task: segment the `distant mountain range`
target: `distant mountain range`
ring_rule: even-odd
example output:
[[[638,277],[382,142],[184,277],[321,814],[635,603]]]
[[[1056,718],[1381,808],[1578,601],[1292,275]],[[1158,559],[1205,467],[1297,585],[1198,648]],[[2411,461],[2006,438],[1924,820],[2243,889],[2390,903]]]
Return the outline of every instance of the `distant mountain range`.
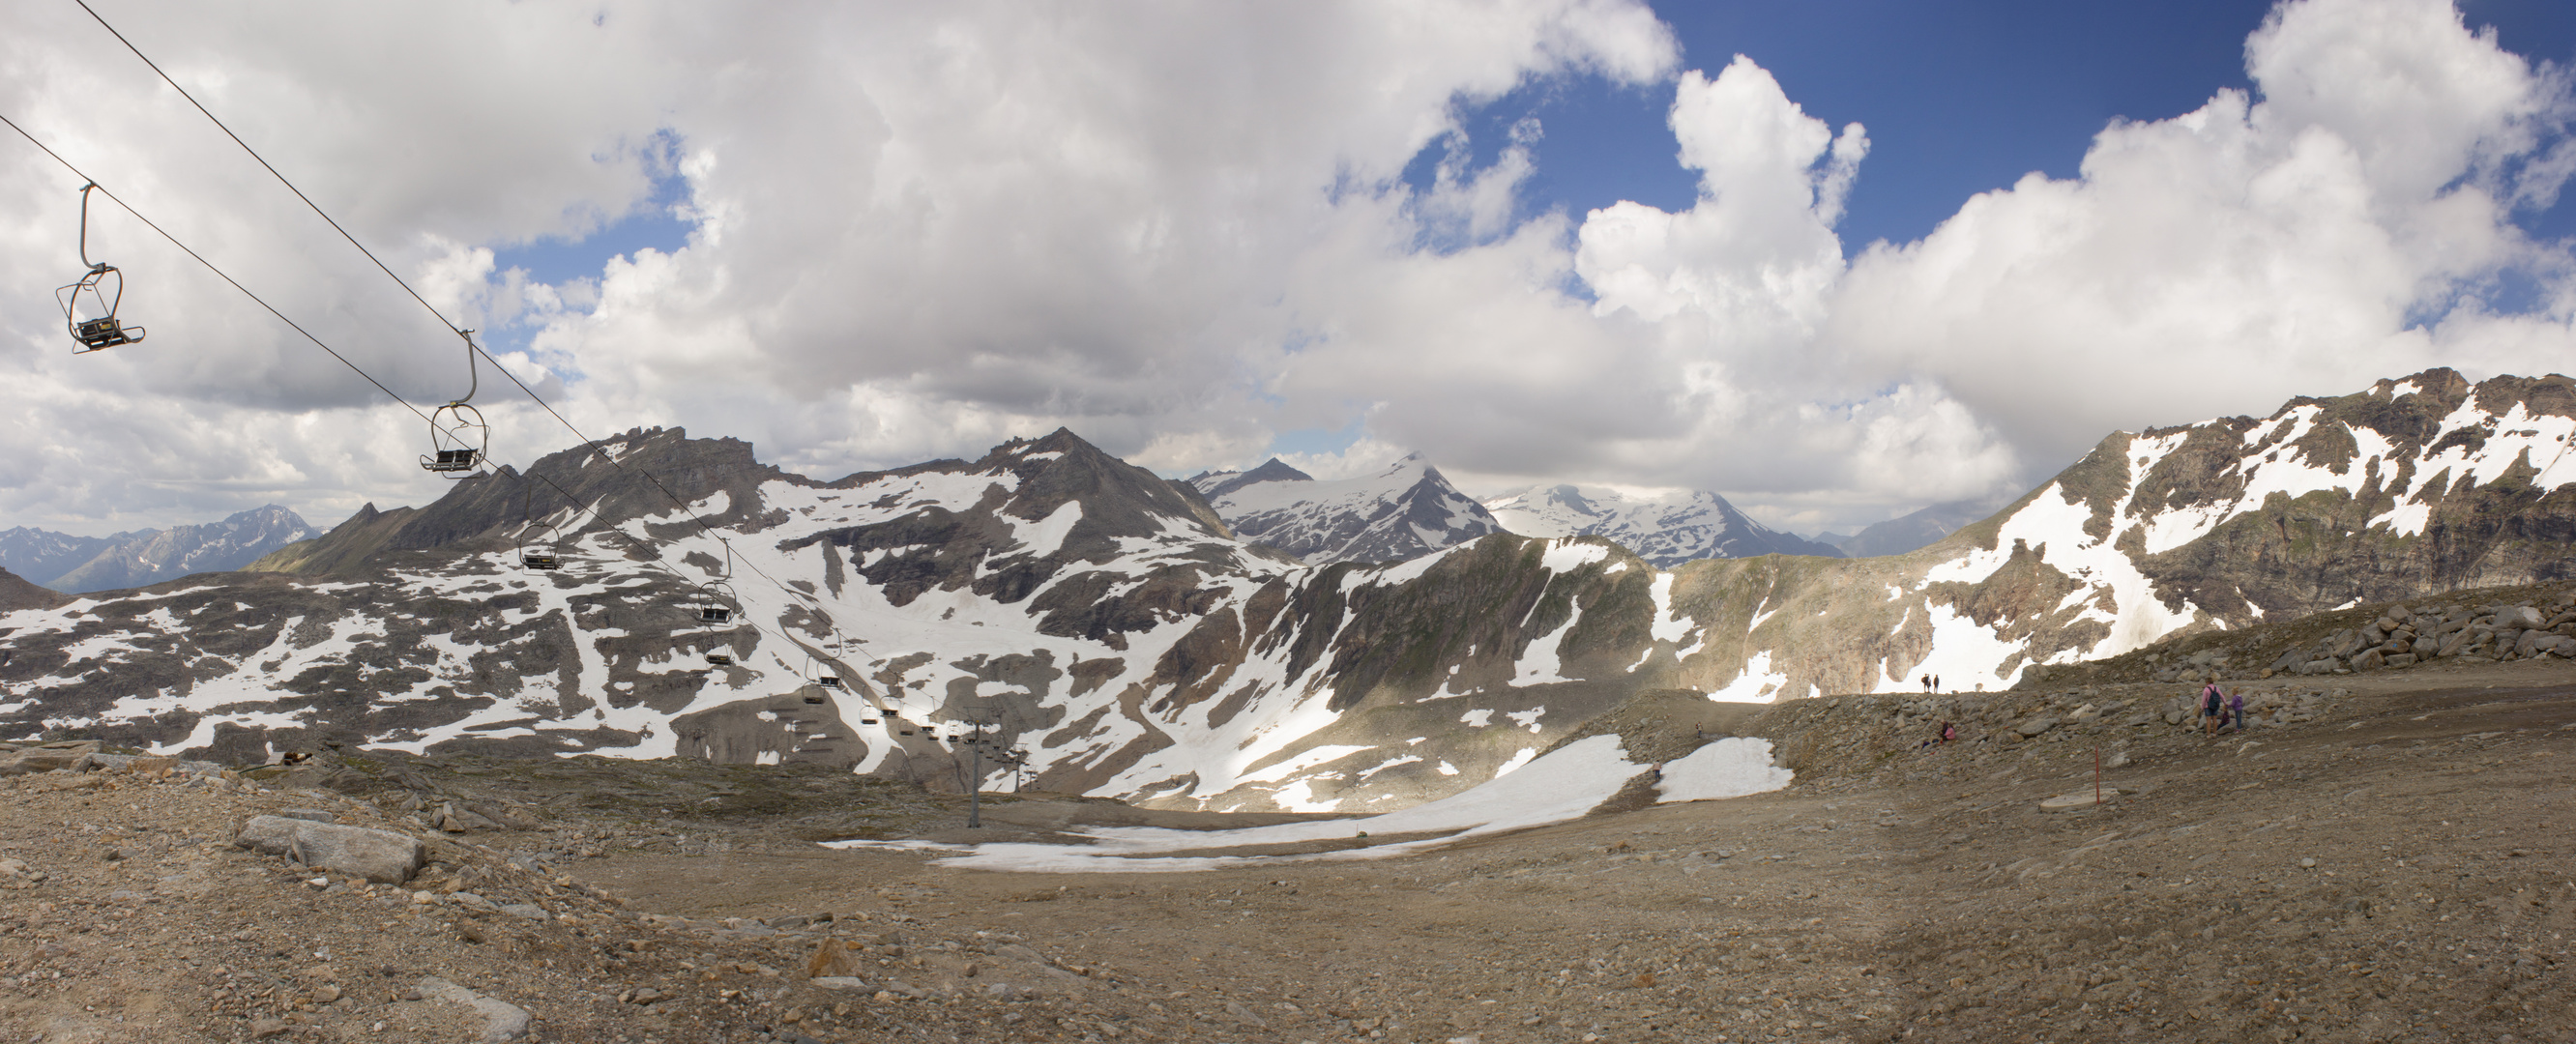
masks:
[[[1306,563],[1402,561],[1499,532],[1538,537],[1598,536],[1617,542],[1662,569],[1693,560],[1745,558],[1771,554],[1843,557],[1893,556],[1928,546],[2001,505],[1963,502],[1939,504],[1870,527],[1853,537],[1827,533],[1813,540],[1763,526],[1713,492],[1692,491],[1665,498],[1639,498],[1601,487],[1543,485],[1479,503],[1458,489],[1418,453],[1367,476],[1321,481],[1275,458],[1249,471],[1207,471],[1186,480],[1240,538],[1293,554]]]
[[[1608,490],[1567,485],[1541,486],[1484,503],[1506,531],[1539,537],[1600,536],[1620,544],[1659,568],[1670,568],[1694,559],[1751,557],[1778,554],[1842,557],[1843,552],[1832,546],[1764,527],[1740,512],[1718,494],[1694,491],[1672,500],[1636,499]]]
[[[1409,559],[1505,530],[1485,507],[1460,491],[1418,454],[1409,455],[1371,475],[1322,482],[1274,458],[1248,472],[1204,472],[1185,481],[1202,495],[1238,537],[1292,554],[1311,565],[1336,562],[1387,562]]]
[[[983,456],[817,480],[759,464],[748,443],[645,429],[544,457],[529,467],[585,510],[560,533],[561,571],[525,570],[515,556],[529,479],[508,468],[445,485],[436,503],[365,512],[248,570],[50,607],[30,588],[2,609],[0,740],[80,732],[109,742],[241,763],[328,743],[442,753],[704,757],[730,763],[814,762],[956,790],[971,770],[942,735],[969,719],[994,725],[1001,746],[1025,751],[1029,786],[1183,808],[1352,812],[1407,807],[1516,771],[1634,700],[1681,690],[1726,702],[1918,691],[1925,673],[1963,690],[2000,688],[2170,637],[2469,587],[2570,579],[2576,545],[2576,382],[2561,376],[2468,381],[2441,369],[2338,396],[2292,399],[2274,413],[2107,435],[2091,454],[1998,512],[1909,553],[1855,559],[1776,555],[1689,561],[1666,571],[1601,536],[1533,537],[1497,531],[1395,564],[1303,563],[1239,539],[1209,503],[1271,507],[1269,534],[1325,534],[1307,552],[1399,557],[1404,534],[1424,545],[1492,517],[1412,460],[1368,480],[1327,483],[1273,469],[1175,483],[1111,457],[1068,431],[1001,444]]]
[[[1843,556],[1857,558],[1903,554],[1929,545],[1966,526],[1989,516],[2002,505],[1994,502],[1956,501],[1930,506],[1908,514],[1872,525],[1851,536],[1828,532],[1819,534],[1814,541],[1835,546]]]
[[[235,514],[219,522],[120,533],[107,537],[83,537],[27,527],[0,531],[0,567],[30,582],[61,592],[80,593],[144,586],[192,574],[238,570],[288,544],[323,535],[288,508],[273,504]]]

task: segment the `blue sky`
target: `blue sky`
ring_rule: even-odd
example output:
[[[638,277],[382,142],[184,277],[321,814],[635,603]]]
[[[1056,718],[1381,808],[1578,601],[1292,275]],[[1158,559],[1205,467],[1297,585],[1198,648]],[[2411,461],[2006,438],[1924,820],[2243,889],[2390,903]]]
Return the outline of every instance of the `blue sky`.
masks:
[[[2030,171],[2072,178],[2092,137],[2113,119],[2155,120],[2190,112],[2223,87],[2247,90],[2244,43],[2274,5],[2266,0],[2163,0],[2154,3],[2033,0],[1808,0],[1798,3],[1656,3],[1652,6],[1680,39],[1683,67],[1716,70],[1740,52],[1765,67],[1807,113],[1836,127],[1855,120],[1866,127],[1872,145],[1839,229],[1849,251],[1881,239],[1902,243],[1921,238],[1975,193],[2008,186]],[[1525,198],[1530,210],[1561,207],[1574,216],[1625,199],[1678,212],[1695,199],[1695,175],[1672,162],[1675,146],[1665,118],[1675,93],[1671,82],[1631,90],[1588,78],[1541,83],[1469,110],[1464,119],[1478,166],[1491,162],[1515,122],[1534,115],[1545,129]],[[2470,0],[2462,6],[2472,27],[2495,27],[2503,47],[2533,59],[2576,65],[2576,4],[2560,0]],[[2553,239],[2576,234],[2576,206],[2563,202],[2544,212],[2519,216],[2524,228]],[[1434,148],[1408,168],[1408,181],[1427,186],[1440,153]]]

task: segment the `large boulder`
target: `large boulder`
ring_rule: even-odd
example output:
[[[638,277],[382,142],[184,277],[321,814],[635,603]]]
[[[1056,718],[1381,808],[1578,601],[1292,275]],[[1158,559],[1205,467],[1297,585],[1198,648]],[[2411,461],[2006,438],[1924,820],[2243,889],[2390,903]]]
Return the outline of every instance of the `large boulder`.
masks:
[[[63,770],[87,769],[102,746],[98,740],[82,741],[59,741],[0,753],[0,777]]]
[[[234,845],[268,854],[288,856],[307,866],[328,869],[382,883],[405,883],[425,864],[424,844],[414,838],[393,832],[268,815],[251,817],[237,838]]]

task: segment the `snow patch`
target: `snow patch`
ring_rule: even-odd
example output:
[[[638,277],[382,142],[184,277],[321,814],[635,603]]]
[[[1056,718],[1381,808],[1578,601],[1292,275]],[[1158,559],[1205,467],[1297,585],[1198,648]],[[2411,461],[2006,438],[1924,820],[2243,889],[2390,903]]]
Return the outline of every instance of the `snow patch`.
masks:
[[[1376,816],[1292,823],[1219,831],[1196,831],[1141,827],[1101,828],[1085,832],[1092,844],[991,843],[976,846],[968,853],[938,860],[943,865],[999,871],[1066,873],[1099,872],[1182,872],[1261,864],[1382,858],[1414,854],[1468,838],[1576,819],[1617,793],[1645,767],[1630,761],[1615,734],[1583,738],[1532,761],[1535,751],[1526,749],[1493,780],[1438,801]],[[1376,835],[1433,834],[1442,836],[1365,848],[1292,856],[1168,856],[1169,852],[1344,839],[1362,831]],[[878,847],[881,843],[859,840],[827,842],[825,847]]]
[[[1746,736],[1716,740],[1663,767],[1658,803],[1730,798],[1782,789],[1791,783],[1795,774],[1774,764],[1772,745],[1768,740]]]
[[[1711,701],[1728,702],[1770,703],[1776,700],[1782,687],[1788,683],[1787,674],[1771,670],[1771,650],[1761,650],[1749,656],[1738,676],[1726,686],[1707,694]]]

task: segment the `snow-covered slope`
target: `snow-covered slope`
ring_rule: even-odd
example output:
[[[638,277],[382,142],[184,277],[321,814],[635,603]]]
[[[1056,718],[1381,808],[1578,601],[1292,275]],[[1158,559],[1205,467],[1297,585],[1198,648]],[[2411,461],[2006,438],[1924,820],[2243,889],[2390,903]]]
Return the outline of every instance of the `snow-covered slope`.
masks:
[[[239,759],[328,740],[419,749],[824,762],[954,788],[963,777],[939,730],[981,716],[1028,753],[1033,785],[1174,806],[1371,812],[1433,801],[1523,767],[1604,711],[1674,688],[1750,702],[1831,692],[1910,690],[1928,672],[1961,689],[2007,685],[2035,665],[2111,655],[2174,633],[2459,587],[2563,577],[2576,550],[2576,380],[2499,378],[2475,386],[2438,370],[2340,398],[2295,400],[2273,415],[2114,435],[2046,485],[1932,546],[1894,557],[1698,559],[1664,571],[1602,537],[1487,536],[1399,563],[1302,565],[1228,535],[1200,498],[1062,432],[958,460],[818,482],[758,465],[747,444],[643,430],[532,466],[586,509],[557,511],[567,569],[526,572],[512,551],[523,502],[517,474],[467,479],[431,506],[362,513],[263,573],[218,574],[1,613],[0,740],[76,730],[120,743]],[[699,625],[700,586],[729,574],[736,617],[728,626]]]
[[[1484,504],[1506,531],[1531,536],[1597,535],[1621,544],[1662,569],[1695,559],[1752,557],[1768,553],[1841,557],[1836,548],[1761,526],[1714,493],[1696,491],[1666,499],[1633,498],[1612,490],[1563,485],[1539,486]]]
[[[1249,472],[1206,473],[1189,479],[1240,537],[1288,552],[1309,563],[1402,561],[1502,530],[1485,508],[1456,489],[1428,462],[1414,453],[1371,475],[1320,482],[1274,459]]]

